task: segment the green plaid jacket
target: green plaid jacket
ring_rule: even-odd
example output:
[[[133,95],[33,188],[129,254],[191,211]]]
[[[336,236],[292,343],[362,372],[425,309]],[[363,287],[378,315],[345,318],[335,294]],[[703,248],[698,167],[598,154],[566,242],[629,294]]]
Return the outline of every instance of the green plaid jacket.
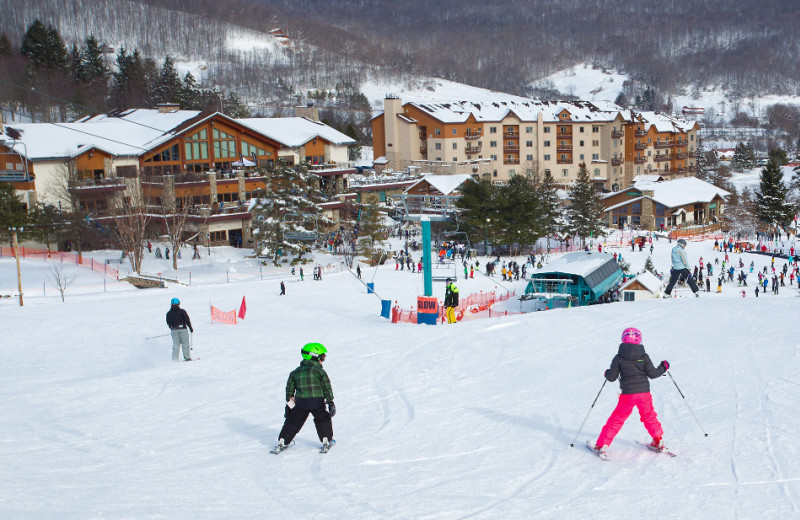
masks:
[[[298,368],[291,372],[287,381],[286,390],[286,397],[287,403],[292,397],[299,398],[317,398],[324,397],[329,403],[334,400],[330,381],[327,374],[318,361],[312,360],[303,360]]]

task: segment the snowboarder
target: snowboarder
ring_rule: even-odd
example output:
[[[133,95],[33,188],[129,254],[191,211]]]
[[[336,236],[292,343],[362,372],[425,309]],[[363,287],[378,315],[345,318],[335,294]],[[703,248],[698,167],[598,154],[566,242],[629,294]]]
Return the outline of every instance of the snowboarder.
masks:
[[[193,333],[193,329],[188,314],[184,309],[180,308],[180,302],[178,298],[172,298],[170,310],[166,314],[166,322],[171,331],[173,342],[172,360],[177,362],[179,350],[182,349],[183,355],[185,361],[191,361],[190,347],[191,349],[189,334],[186,329]]]
[[[322,365],[326,358],[327,349],[321,343],[308,343],[300,349],[303,360],[298,368],[291,372],[286,383],[286,393],[285,422],[279,434],[278,444],[276,450],[282,449],[290,445],[304,424],[309,414],[313,415],[317,434],[324,447],[329,447],[333,439],[332,423],[331,418],[337,414],[330,380]]]
[[[671,292],[678,279],[685,279],[695,296],[699,297],[698,288],[694,279],[690,276],[688,264],[684,250],[687,244],[686,240],[681,238],[677,241],[677,245],[672,250],[672,262],[673,266],[669,282],[665,290],[664,297],[668,298],[671,297]]]
[[[446,309],[446,314],[448,324],[456,323],[455,308],[459,303],[459,291],[451,278],[447,278],[446,283],[446,288],[444,300],[444,305]]]
[[[595,451],[604,457],[607,449],[631,413],[634,407],[638,408],[640,419],[652,438],[651,447],[661,450],[666,449],[663,440],[663,430],[653,406],[648,378],[654,379],[665,374],[669,368],[669,363],[664,361],[656,368],[643,348],[641,332],[635,328],[626,328],[622,334],[618,354],[614,356],[609,369],[605,371],[605,377],[610,383],[620,379],[621,394],[618,403],[601,432],[594,446]]]

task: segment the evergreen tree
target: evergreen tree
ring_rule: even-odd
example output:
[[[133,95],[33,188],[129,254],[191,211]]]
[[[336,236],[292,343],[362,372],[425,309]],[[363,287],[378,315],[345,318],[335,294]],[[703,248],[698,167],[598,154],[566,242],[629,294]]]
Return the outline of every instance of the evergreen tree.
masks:
[[[795,211],[787,199],[788,189],[783,182],[783,175],[781,167],[771,160],[761,171],[760,185],[756,197],[758,209],[758,218],[762,223],[785,226],[792,221]]]
[[[45,67],[48,61],[47,53],[48,51],[48,33],[47,29],[41,21],[36,19],[28,28],[23,38],[20,50],[22,55],[28,59],[29,63],[36,67]]]
[[[585,163],[581,163],[576,181],[571,190],[571,205],[567,211],[567,231],[574,236],[581,237],[585,239],[591,236],[597,237],[602,233],[604,225],[604,209],[592,183]]]
[[[695,177],[701,180],[708,181],[708,167],[705,154],[704,140],[699,135],[697,138],[697,145],[695,150],[696,156],[696,162],[695,164],[696,168]]]
[[[359,209],[357,253],[364,258],[372,265],[376,265],[380,260],[376,255],[380,255],[379,248],[383,238],[382,231],[382,213],[379,208],[377,195],[373,194],[367,197],[366,204],[362,204]]]
[[[788,156],[786,151],[778,148],[779,149],[770,149],[768,153],[768,157],[770,161],[774,162],[780,166],[784,165],[788,163]]]
[[[157,103],[171,103],[180,102],[183,92],[183,84],[175,68],[173,59],[167,55],[159,72],[158,77],[154,91],[154,101]]]
[[[644,266],[644,269],[657,276],[657,272],[653,263],[651,256],[648,255],[646,262]]]
[[[310,173],[305,165],[292,166],[278,165],[271,173],[264,172],[269,180],[265,196],[258,201],[253,210],[253,235],[257,243],[256,247],[262,250],[266,247],[273,256],[273,261],[277,264],[279,250],[285,254],[288,249],[302,255],[304,243],[288,238],[285,233],[313,231],[313,225],[323,225],[331,222],[322,215],[318,202],[322,201],[319,189],[320,176]]]
[[[488,179],[472,180],[464,183],[460,188],[461,196],[455,201],[455,205],[460,211],[458,216],[460,228],[466,231],[472,243],[477,243],[483,241],[486,246],[491,234],[492,220],[496,218],[495,194],[496,188]]]
[[[550,245],[549,238],[554,236],[560,231],[563,224],[562,212],[560,202],[558,197],[554,180],[548,170],[545,174],[543,182],[538,186],[539,198],[542,207],[543,235],[548,237],[548,253]]]
[[[81,54],[81,58],[83,73],[82,81],[91,85],[97,81],[105,87],[108,78],[109,72],[105,64],[103,50],[92,34],[86,40],[85,45]]]
[[[203,110],[203,100],[201,88],[191,73],[186,72],[182,82],[179,101],[182,109],[193,110]]]
[[[119,109],[130,108],[146,108],[152,106],[151,87],[154,83],[152,81],[156,76],[155,72],[157,68],[151,59],[143,59],[138,49],[129,55],[125,49],[121,47],[117,57],[118,71],[113,74],[114,79],[111,99],[114,106]]]
[[[16,195],[16,191],[12,184],[7,182],[0,182],[0,232],[6,235],[9,245],[11,245],[12,233],[11,228],[16,228],[19,240],[23,240],[23,233],[22,229],[28,224],[28,216],[27,211],[21,199]]]
[[[498,241],[509,246],[510,251],[513,244],[524,245],[531,245],[536,243],[540,237],[544,235],[543,211],[538,192],[528,178],[523,176],[514,176],[507,183],[499,186],[496,197],[499,223],[495,226]]]
[[[83,70],[81,54],[78,48],[77,44],[73,44],[68,56],[68,68],[70,76],[75,84],[80,84],[83,80]]]
[[[741,172],[748,169],[752,169],[755,164],[755,151],[751,145],[740,142],[735,148],[733,158],[731,164],[733,168]]]
[[[13,55],[13,51],[11,43],[5,32],[0,35],[0,58],[11,56]]]

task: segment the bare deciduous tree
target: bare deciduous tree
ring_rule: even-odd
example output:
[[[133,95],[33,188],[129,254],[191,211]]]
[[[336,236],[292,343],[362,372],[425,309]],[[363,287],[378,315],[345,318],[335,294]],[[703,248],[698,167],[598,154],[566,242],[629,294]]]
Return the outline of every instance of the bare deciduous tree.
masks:
[[[69,275],[65,273],[65,264],[58,264],[53,266],[52,265],[49,275],[49,279],[51,286],[57,290],[60,294],[63,303],[65,300],[65,293],[70,284],[74,281],[78,274]]]
[[[114,221],[116,236],[123,251],[129,258],[133,272],[141,273],[142,260],[146,242],[145,238],[147,229],[151,216],[144,201],[141,185],[138,179],[133,179],[127,183],[128,187],[123,194],[111,200],[110,209]]]

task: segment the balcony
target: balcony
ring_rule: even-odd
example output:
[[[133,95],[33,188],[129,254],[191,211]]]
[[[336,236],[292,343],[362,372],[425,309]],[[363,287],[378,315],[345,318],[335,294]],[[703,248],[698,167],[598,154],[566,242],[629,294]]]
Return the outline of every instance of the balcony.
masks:
[[[615,158],[617,157],[613,158],[612,157],[611,162],[612,166],[620,166],[624,163],[624,159],[620,157],[621,158]]]
[[[482,137],[481,133],[477,133],[466,133],[464,137],[466,141],[467,140],[476,140]]]
[[[519,132],[504,132],[503,135],[504,138],[507,138],[518,139],[520,136]]]
[[[567,158],[563,159],[562,158],[558,158],[556,162],[558,164],[572,164],[572,160],[571,158]]]
[[[482,146],[476,146],[474,147],[466,147],[464,152],[468,155],[476,154],[477,153],[481,153]]]
[[[611,132],[611,137],[615,139],[623,138],[624,136],[624,131],[621,130],[617,131],[616,130]]]
[[[646,149],[647,148],[647,144],[645,143],[637,143],[634,145],[634,149],[637,151],[642,151]]]
[[[634,163],[637,164],[644,164],[646,161],[646,157],[637,157],[635,158],[634,159]]]
[[[679,160],[685,159],[689,156],[684,152],[680,152],[675,155],[675,158]]]
[[[573,146],[570,144],[557,144],[556,149],[559,152],[570,152],[573,150]]]
[[[419,132],[419,136],[420,140],[425,141],[427,140],[427,136],[425,132]]]
[[[654,157],[654,161],[657,162],[662,162],[669,161],[673,160],[673,156],[672,156],[668,154],[664,154],[662,155],[657,155]]]
[[[685,175],[687,172],[688,174],[688,168],[683,167],[679,167],[670,171],[673,173]]]
[[[556,134],[556,138],[559,139],[571,139],[573,138],[573,134],[569,133],[558,133],[560,134]]]
[[[688,140],[677,140],[675,145],[678,147],[684,147],[688,146]]]
[[[645,137],[647,134],[648,133],[644,130],[636,130],[634,134],[637,137]]]
[[[421,147],[420,149],[420,153],[423,155],[427,155],[428,151],[428,148],[426,147]]]
[[[518,158],[504,158],[503,160],[503,164],[520,164],[520,159]]]
[[[503,149],[504,152],[518,152],[520,148],[519,145],[512,145],[504,144]]]
[[[673,147],[675,143],[675,141],[657,141],[657,142],[653,144],[656,149],[661,149]]]

